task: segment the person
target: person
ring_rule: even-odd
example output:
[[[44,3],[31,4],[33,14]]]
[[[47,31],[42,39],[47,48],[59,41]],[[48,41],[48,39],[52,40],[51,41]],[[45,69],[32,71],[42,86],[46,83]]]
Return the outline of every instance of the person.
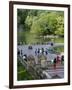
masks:
[[[40,49],[38,47],[38,55],[40,53]]]
[[[57,63],[60,63],[60,58],[58,54],[57,57]]]
[[[35,55],[37,55],[37,48],[35,51]]]
[[[47,56],[48,53],[47,50],[45,51]]]
[[[54,60],[52,58],[51,62],[53,65]]]
[[[51,46],[53,46],[53,42],[51,42]]]
[[[62,55],[61,58],[61,64],[63,64],[64,60],[64,55]]]
[[[42,48],[42,55],[44,52],[44,48]]]
[[[20,56],[20,50],[18,48],[17,54]]]
[[[54,65],[54,69],[56,69],[56,58],[55,58],[53,63]]]
[[[27,61],[27,55],[25,53],[23,56],[23,60]]]
[[[22,49],[21,51],[21,57],[23,54]]]
[[[42,51],[40,48],[40,53],[41,55]]]

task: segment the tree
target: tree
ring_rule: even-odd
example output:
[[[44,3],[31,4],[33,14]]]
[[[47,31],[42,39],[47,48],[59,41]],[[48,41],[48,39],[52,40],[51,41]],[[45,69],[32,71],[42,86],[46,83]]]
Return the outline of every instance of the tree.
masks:
[[[39,35],[39,34],[42,35],[49,35],[47,34],[51,35],[49,34],[54,34],[54,33],[56,30],[57,21],[56,17],[57,17],[56,13],[50,13],[44,14],[46,13],[41,13],[39,17],[35,20],[33,22],[31,28],[31,33],[35,33]]]
[[[22,24],[23,28],[22,26],[22,31],[21,30],[21,29],[17,30],[22,32],[19,32],[18,33],[18,38],[20,35],[22,41],[23,40],[25,42],[33,42],[35,40],[36,42],[37,39],[34,39],[37,37],[49,35],[55,35],[64,36],[64,12],[60,11],[45,10],[36,10],[22,9],[18,9],[17,14],[18,14],[17,17],[18,22],[17,20],[18,24],[17,23],[18,27],[21,27]]]
[[[57,28],[55,32],[55,34],[62,36],[64,36],[64,17],[62,16],[58,16],[57,19],[57,23],[56,28]]]

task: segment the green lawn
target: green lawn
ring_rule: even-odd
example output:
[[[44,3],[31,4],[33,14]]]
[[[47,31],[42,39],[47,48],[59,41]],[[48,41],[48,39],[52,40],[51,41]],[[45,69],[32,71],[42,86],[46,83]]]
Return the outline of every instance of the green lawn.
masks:
[[[60,53],[63,52],[64,52],[64,47],[62,46],[56,46],[58,47],[53,47],[53,50]]]
[[[64,38],[58,37],[60,38],[45,38],[45,39],[42,37],[35,35],[37,34],[32,34],[28,32],[18,32],[18,42],[22,42],[26,44],[31,44],[44,43],[50,41],[48,42],[53,41],[55,43],[64,43]]]

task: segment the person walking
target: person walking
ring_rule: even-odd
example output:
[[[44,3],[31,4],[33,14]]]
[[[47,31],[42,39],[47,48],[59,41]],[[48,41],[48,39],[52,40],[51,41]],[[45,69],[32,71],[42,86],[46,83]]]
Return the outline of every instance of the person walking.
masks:
[[[23,52],[21,48],[21,57],[23,54]]]
[[[65,63],[64,62],[64,55],[62,55],[61,58],[61,64]]]
[[[45,51],[47,56],[48,53],[47,50]]]
[[[56,69],[56,58],[55,58],[53,63],[54,65],[54,69]]]
[[[58,54],[57,57],[57,64],[60,64],[60,58]]]
[[[42,48],[42,54],[44,54],[44,48]]]
[[[20,56],[20,52],[19,48],[17,52],[18,56]]]
[[[37,48],[35,51],[35,55],[37,55]]]
[[[39,47],[38,50],[38,56],[40,52],[40,51]]]

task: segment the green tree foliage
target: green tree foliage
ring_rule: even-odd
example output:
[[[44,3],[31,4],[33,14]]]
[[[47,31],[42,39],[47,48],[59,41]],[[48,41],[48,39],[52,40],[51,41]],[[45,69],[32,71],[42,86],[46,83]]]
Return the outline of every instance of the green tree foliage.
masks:
[[[57,18],[57,22],[56,29],[57,29],[55,33],[55,34],[63,36],[64,34],[64,17],[62,16],[58,16]]]
[[[23,25],[24,28],[26,28],[25,21],[28,14],[29,10],[24,9],[26,10],[22,9],[18,9],[17,12],[17,19],[18,27],[21,25]]]
[[[53,35],[64,36],[64,12],[62,11],[58,11],[44,10],[36,10],[22,9],[18,9],[17,15],[18,25],[18,29],[22,24],[23,28],[24,33],[23,31],[22,33],[24,34],[22,34],[24,37],[24,39],[27,39],[26,42],[28,39],[29,38],[33,37],[31,35],[31,34],[35,34],[34,38],[35,36],[39,36],[42,35],[40,36]],[[27,36],[28,35],[30,36]]]
[[[47,35],[50,34],[48,35],[52,34],[63,35],[64,33],[64,23],[63,16],[61,16],[58,14],[56,13],[58,12],[50,12],[52,13],[48,13],[44,14],[46,13],[41,13],[37,19],[34,19],[31,27],[31,32],[34,33],[42,35]]]

